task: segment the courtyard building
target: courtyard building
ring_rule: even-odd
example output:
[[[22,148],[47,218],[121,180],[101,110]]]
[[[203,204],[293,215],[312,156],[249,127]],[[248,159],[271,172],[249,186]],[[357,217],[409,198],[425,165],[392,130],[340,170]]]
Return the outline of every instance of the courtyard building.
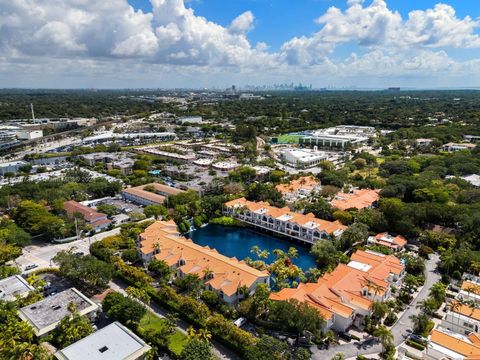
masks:
[[[371,208],[376,206],[380,197],[379,194],[381,190],[375,189],[374,190],[368,189],[356,189],[349,193],[338,192],[335,196],[330,202],[331,206],[340,210],[357,209]]]
[[[293,299],[300,301],[305,301],[319,311],[326,321],[325,328],[343,332],[347,331],[351,326],[362,327],[364,318],[371,315],[371,309],[374,301],[385,301],[391,298],[391,286],[399,287],[405,273],[404,268],[399,259],[393,256],[367,251],[358,250],[352,255],[349,264],[339,264],[332,273],[327,273],[318,279],[317,283],[302,283],[296,288],[286,288],[276,293],[271,294],[270,299],[276,301],[282,301]]]
[[[285,200],[288,202],[293,202],[303,198],[306,198],[317,192],[321,190],[321,185],[320,181],[316,178],[312,176],[303,176],[293,180],[286,184],[280,184],[276,185],[276,190],[280,192]]]
[[[249,266],[243,261],[225,256],[219,253],[214,249],[196,244],[191,240],[181,236],[174,221],[156,221],[142,232],[139,237],[139,249],[142,260],[148,263],[153,259],[162,260],[176,272],[176,276],[183,277],[189,274],[198,275],[204,282],[207,288],[216,292],[225,303],[235,303],[244,296],[241,289],[245,288],[249,294],[253,294],[258,284],[269,284],[269,271],[260,271]]]

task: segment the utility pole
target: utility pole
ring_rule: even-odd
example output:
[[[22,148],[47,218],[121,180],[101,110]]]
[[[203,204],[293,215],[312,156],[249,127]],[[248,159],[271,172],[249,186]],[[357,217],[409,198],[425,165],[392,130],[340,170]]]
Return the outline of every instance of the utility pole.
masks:
[[[35,120],[35,117],[33,104],[32,102],[30,105],[31,110],[32,120]]]

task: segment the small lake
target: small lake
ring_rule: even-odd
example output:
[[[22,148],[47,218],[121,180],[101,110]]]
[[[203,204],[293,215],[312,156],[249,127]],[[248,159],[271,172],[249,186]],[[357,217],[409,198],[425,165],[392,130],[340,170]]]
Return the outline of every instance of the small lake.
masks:
[[[197,244],[214,248],[220,253],[229,257],[235,257],[240,260],[249,257],[257,261],[257,256],[251,252],[251,248],[256,245],[262,250],[267,250],[270,254],[267,259],[260,259],[269,264],[275,260],[274,249],[279,249],[286,252],[291,247],[295,247],[298,251],[298,258],[292,261],[305,272],[310,268],[316,267],[315,258],[309,253],[309,249],[297,243],[277,238],[276,237],[260,233],[248,228],[234,227],[229,227],[212,224],[196,230],[188,234],[188,237],[192,239]]]

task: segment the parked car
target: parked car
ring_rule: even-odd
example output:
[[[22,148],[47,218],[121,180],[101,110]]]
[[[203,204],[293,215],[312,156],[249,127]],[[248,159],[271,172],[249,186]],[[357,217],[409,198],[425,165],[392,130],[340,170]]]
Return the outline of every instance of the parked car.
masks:
[[[240,328],[247,322],[247,319],[243,317],[241,317],[239,318],[234,321],[234,325]]]
[[[409,335],[410,339],[411,339],[417,342],[424,343],[428,341],[428,339],[427,339],[422,336],[415,334],[411,334]]]
[[[351,335],[347,333],[340,332],[339,334],[338,332],[338,336],[342,339],[347,342],[350,342],[352,339]]]
[[[39,266],[36,264],[30,264],[25,267],[25,271],[28,271],[36,268]]]

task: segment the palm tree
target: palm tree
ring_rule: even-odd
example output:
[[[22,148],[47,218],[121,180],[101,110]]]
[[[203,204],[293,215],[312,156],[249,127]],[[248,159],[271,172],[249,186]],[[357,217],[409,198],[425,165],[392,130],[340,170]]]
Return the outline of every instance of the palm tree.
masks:
[[[196,335],[196,338],[202,341],[206,342],[210,342],[212,336],[210,332],[208,330],[204,328],[200,328]]]
[[[436,304],[442,304],[445,299],[446,294],[446,290],[445,286],[441,283],[436,283],[430,288],[429,295],[433,300],[434,300]]]
[[[378,337],[382,345],[382,353],[384,352],[386,348],[391,347],[393,344],[393,335],[388,328],[382,325],[380,325],[374,332],[374,336]]]
[[[161,246],[159,242],[155,242],[153,245],[154,254],[156,254],[160,253],[161,247]]]
[[[209,269],[211,268],[208,268],[208,267],[203,270],[204,279],[207,280],[212,278],[214,274],[213,270]]]

